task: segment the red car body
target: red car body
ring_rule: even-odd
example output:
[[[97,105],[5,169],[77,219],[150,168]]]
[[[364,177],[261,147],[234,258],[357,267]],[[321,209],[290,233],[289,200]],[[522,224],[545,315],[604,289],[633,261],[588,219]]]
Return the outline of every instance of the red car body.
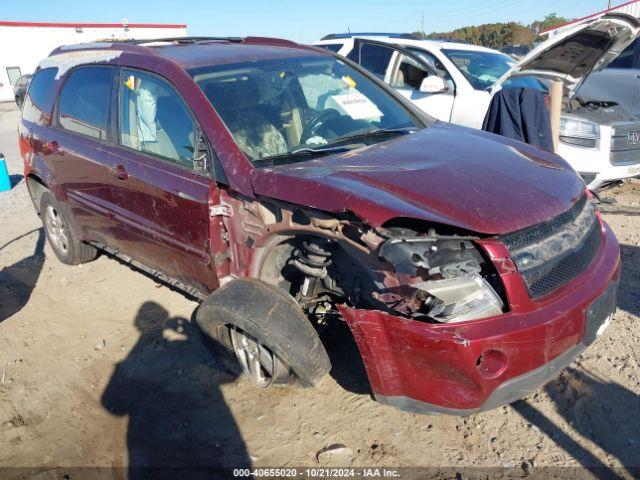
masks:
[[[529,146],[478,131],[437,123],[417,133],[354,151],[288,165],[256,168],[236,143],[230,131],[187,70],[198,67],[269,58],[331,54],[279,40],[248,38],[241,42],[214,42],[176,45],[163,48],[118,44],[102,47],[100,51],[119,51],[118,55],[102,64],[148,70],[167,79],[185,100],[209,142],[222,173],[207,177],[122,148],[116,142],[87,139],[55,126],[56,100],[66,75],[54,79],[44,101],[29,106],[20,126],[20,142],[29,188],[38,210],[38,185],[47,188],[68,211],[74,229],[83,240],[129,257],[202,299],[232,278],[262,278],[265,260],[276,245],[273,234],[294,231],[320,232],[320,221],[304,226],[282,223],[265,228],[258,211],[265,198],[332,216],[347,212],[375,230],[395,219],[408,219],[450,227],[478,237],[475,242],[498,273],[509,308],[503,315],[455,323],[427,323],[376,309],[341,303],[338,308],[352,331],[365,364],[373,392],[379,401],[414,411],[466,414],[513,401],[551,378],[594,340],[596,331],[612,312],[620,267],[617,241],[609,228],[598,215],[599,245],[585,268],[552,292],[533,299],[501,236],[547,222],[566,212],[584,196],[584,184],[565,162],[558,157]],[[327,228],[326,237],[338,238],[341,229]]]

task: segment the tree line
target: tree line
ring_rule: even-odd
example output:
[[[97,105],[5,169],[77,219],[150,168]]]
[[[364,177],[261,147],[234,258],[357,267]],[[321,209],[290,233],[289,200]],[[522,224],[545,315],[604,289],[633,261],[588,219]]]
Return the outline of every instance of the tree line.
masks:
[[[530,45],[539,40],[540,33],[547,29],[560,24],[566,23],[570,20],[564,17],[560,17],[555,13],[551,13],[542,20],[533,22],[529,25],[523,25],[517,22],[483,24],[478,26],[469,26],[461,28],[448,32],[436,32],[426,35],[422,32],[414,32],[414,34],[423,38],[455,40],[496,49],[509,45]]]

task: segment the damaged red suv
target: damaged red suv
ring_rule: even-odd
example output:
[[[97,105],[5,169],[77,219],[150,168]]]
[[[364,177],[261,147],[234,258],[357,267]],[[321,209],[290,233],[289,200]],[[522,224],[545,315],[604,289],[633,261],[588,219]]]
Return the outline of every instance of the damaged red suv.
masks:
[[[238,361],[249,380],[262,389],[278,382],[316,385],[332,368],[319,331],[346,321],[358,345],[376,400],[407,410],[465,415],[517,400],[559,373],[605,329],[615,309],[620,266],[617,239],[602,220],[584,184],[562,158],[508,139],[432,120],[360,67],[324,51],[279,39],[250,38],[190,38],[149,42],[100,43],[60,48],[42,61],[30,85],[19,130],[28,188],[53,250],[63,263],[76,264],[92,260],[103,250],[201,300],[195,320],[203,332],[224,346]]]

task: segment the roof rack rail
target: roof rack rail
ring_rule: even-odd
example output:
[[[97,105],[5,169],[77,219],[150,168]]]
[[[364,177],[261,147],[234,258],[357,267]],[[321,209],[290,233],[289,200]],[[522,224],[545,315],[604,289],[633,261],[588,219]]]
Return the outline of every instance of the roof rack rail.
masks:
[[[240,43],[244,41],[244,37],[217,37],[195,36],[189,37],[172,37],[148,39],[138,39],[118,40],[114,43],[124,43],[138,45],[143,45],[153,43],[167,43],[190,44],[211,41],[225,41],[235,43]],[[104,40],[105,42],[109,42],[109,40]]]
[[[323,37],[321,40],[325,40],[342,39],[358,37],[385,37],[394,38],[415,39],[419,40],[421,37],[412,33],[395,33],[373,32],[357,32],[352,33],[343,33],[329,34]]]

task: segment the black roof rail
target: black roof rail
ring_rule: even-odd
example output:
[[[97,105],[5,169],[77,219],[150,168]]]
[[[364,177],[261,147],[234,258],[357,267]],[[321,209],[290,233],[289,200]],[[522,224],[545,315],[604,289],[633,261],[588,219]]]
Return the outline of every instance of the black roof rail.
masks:
[[[244,41],[244,37],[218,37],[196,36],[189,37],[170,37],[164,38],[144,39],[112,40],[113,43],[124,43],[136,45],[143,45],[153,43],[166,43],[189,44],[211,41],[225,41],[233,43],[240,43]],[[111,42],[108,39],[103,42]]]
[[[355,32],[353,33],[338,33],[325,35],[321,40],[345,39],[350,38],[367,36],[365,37],[383,37],[396,38],[415,39],[419,40],[421,37],[412,33],[396,33],[374,32]]]

